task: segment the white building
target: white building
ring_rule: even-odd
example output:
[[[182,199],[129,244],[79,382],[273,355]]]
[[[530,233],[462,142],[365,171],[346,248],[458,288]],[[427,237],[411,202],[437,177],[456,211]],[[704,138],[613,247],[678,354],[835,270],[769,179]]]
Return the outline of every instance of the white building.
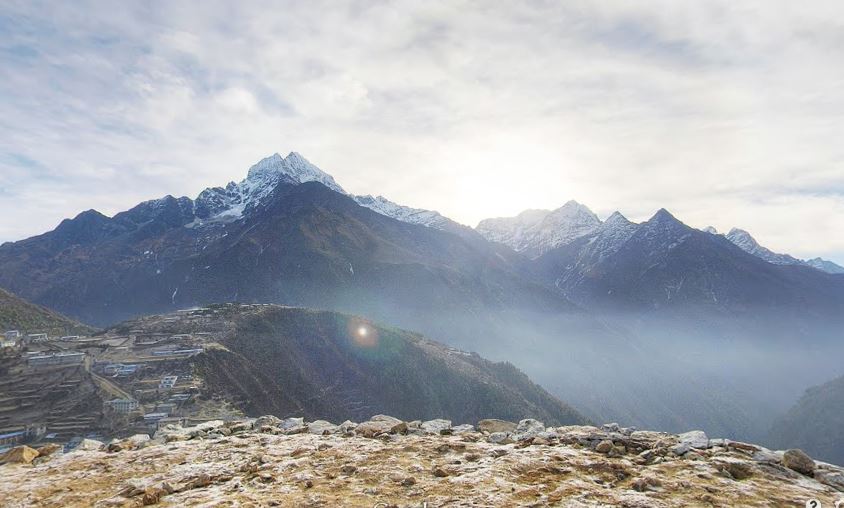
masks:
[[[139,401],[132,399],[113,399],[115,400],[107,401],[105,404],[111,407],[116,411],[120,413],[128,413],[138,408],[139,406]]]
[[[173,388],[178,380],[178,376],[173,375],[171,376],[164,376],[160,381],[159,385],[159,389],[164,389],[168,390]]]

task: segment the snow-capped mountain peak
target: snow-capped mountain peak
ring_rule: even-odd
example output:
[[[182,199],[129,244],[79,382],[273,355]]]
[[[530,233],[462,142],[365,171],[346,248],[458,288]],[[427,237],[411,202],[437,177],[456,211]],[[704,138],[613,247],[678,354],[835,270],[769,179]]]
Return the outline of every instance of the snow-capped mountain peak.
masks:
[[[802,264],[801,261],[789,255],[776,253],[760,245],[750,233],[742,229],[737,228],[733,228],[724,236],[734,244],[746,252],[774,264],[785,265]]]
[[[600,219],[587,207],[573,200],[554,210],[527,210],[514,217],[487,219],[480,222],[475,230],[491,241],[502,243],[532,258],[538,257],[547,251],[570,242],[594,231],[601,225]]]
[[[738,228],[733,228],[724,236],[734,244],[746,252],[773,264],[784,265],[795,265],[808,266],[829,273],[837,274],[844,273],[844,268],[830,261],[818,257],[813,259],[805,260],[799,259],[787,254],[777,253],[759,244],[749,232]]]
[[[339,193],[347,193],[335,181],[333,177],[329,175],[311,163],[300,154],[292,151],[286,158],[277,153],[263,159],[251,167],[244,182],[263,184],[274,180],[282,176],[286,176],[299,183],[303,183],[313,181],[318,182]]]

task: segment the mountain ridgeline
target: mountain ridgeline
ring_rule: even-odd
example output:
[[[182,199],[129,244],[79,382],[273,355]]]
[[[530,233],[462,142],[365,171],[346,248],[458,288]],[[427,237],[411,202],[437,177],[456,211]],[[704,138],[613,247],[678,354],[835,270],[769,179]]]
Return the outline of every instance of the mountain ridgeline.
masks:
[[[844,326],[844,276],[825,260],[773,263],[737,237],[692,229],[663,209],[639,225],[616,213],[602,221],[584,205],[571,201],[556,211],[532,210],[515,217],[485,220],[475,230],[458,224],[435,212],[404,207],[381,197],[349,195],[334,179],[296,153],[284,157],[273,155],[253,166],[243,181],[205,190],[196,199],[167,197],[144,203],[109,218],[93,210],[62,222],[53,232],[0,246],[0,285],[30,300],[92,324],[107,325],[138,316],[221,302],[276,303],[347,312],[419,332],[436,340],[479,353],[492,360],[508,360],[591,419],[676,431],[700,427],[713,435],[758,441],[766,436],[772,419],[786,411],[807,387],[826,381],[844,350],[838,331]],[[257,336],[255,346],[269,343]]]
[[[48,333],[54,336],[59,335],[82,334],[94,332],[94,328],[87,326],[48,309],[28,302],[0,288],[0,332],[13,329],[28,333]]]

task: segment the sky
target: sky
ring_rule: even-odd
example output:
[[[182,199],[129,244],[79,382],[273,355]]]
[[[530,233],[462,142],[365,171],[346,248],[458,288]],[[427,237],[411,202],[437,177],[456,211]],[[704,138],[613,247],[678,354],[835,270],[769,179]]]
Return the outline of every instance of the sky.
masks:
[[[203,188],[242,179],[250,165],[269,154],[297,151],[330,174],[350,193],[382,195],[401,204],[435,210],[470,226],[487,217],[510,216],[529,208],[555,208],[574,198],[604,217],[617,209],[633,220],[645,220],[662,206],[693,227],[744,228],[769,248],[801,257],[821,256],[844,263],[844,4],[837,1],[549,1],[495,2],[431,1],[47,2],[6,0],[0,4],[0,242],[25,238],[54,228],[63,219],[93,208],[109,215],[164,194],[196,196]]]

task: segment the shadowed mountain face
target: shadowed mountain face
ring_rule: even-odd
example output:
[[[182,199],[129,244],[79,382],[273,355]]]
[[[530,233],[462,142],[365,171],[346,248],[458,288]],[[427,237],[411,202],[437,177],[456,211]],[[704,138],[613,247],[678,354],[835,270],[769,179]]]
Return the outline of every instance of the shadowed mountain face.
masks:
[[[581,238],[546,254],[537,261],[539,271],[568,297],[589,307],[628,310],[696,309],[735,315],[774,310],[787,313],[789,317],[806,316],[810,318],[839,317],[844,309],[844,278],[806,267],[774,265],[745,252],[725,238],[688,227],[663,209],[651,219],[641,225],[627,226],[627,234],[619,234],[616,244],[602,244],[601,229],[597,234]]]
[[[521,261],[516,255],[498,250],[480,239],[474,242],[439,230],[399,222],[357,205],[353,200],[316,183],[294,184],[280,183],[260,205],[239,220],[203,222],[191,217],[187,201],[168,197],[153,204],[145,204],[109,219],[89,211],[44,235],[0,247],[0,283],[33,300],[93,323],[105,324],[134,315],[221,301],[268,301],[365,312],[407,326],[419,324],[426,315],[436,325],[451,316],[520,308],[555,312],[574,308],[544,289],[517,276],[513,267]],[[434,321],[432,312],[443,317]],[[448,330],[447,320],[440,329]]]
[[[772,446],[789,447],[798,447],[820,459],[837,464],[844,464],[844,390],[844,375],[820,386],[809,388],[789,412],[774,423],[768,440]]]
[[[361,421],[380,413],[408,419],[446,418],[461,423],[474,423],[483,418],[519,419],[533,417],[560,424],[581,424],[586,420],[574,410],[536,385],[509,363],[493,363],[473,354],[460,351],[429,340],[418,334],[378,325],[364,319],[337,313],[267,305],[220,305],[192,313],[211,317],[203,318],[202,329],[213,332],[222,347],[210,347],[192,360],[209,396],[222,397],[231,401],[248,415],[302,416],[311,419],[346,420]],[[183,334],[195,331],[195,321],[182,321],[164,314],[118,325],[113,331],[141,330],[145,333]]]

